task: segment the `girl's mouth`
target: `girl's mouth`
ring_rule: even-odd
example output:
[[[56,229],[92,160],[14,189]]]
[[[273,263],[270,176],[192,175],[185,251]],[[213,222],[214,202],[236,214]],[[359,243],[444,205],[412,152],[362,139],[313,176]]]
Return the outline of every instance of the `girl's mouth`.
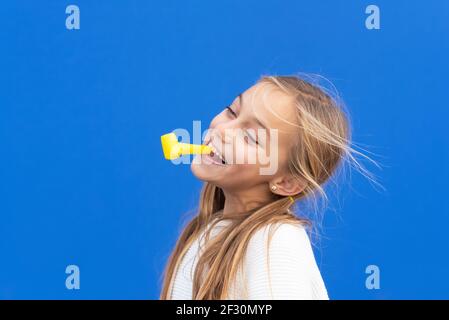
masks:
[[[224,166],[227,165],[226,159],[224,157],[210,142],[206,145],[209,145],[212,149],[212,151],[208,154],[203,155],[205,156],[204,159],[208,162],[212,164]]]

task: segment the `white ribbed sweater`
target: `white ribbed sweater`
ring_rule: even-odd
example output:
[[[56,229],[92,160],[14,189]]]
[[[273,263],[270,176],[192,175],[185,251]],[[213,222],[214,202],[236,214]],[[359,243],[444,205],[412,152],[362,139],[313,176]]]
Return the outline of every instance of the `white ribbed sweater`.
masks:
[[[313,253],[309,238],[304,227],[285,223],[281,223],[274,231],[270,244],[269,255],[267,248],[268,233],[269,225],[258,230],[251,238],[242,265],[231,287],[228,299],[250,299],[254,300],[267,299],[329,299],[327,292]],[[175,300],[183,299],[188,300],[192,299],[192,290],[193,274],[199,257],[204,247],[204,232],[193,242],[176,269],[171,288],[171,298]],[[211,237],[215,236],[220,230],[228,224],[229,220],[222,220],[215,225],[211,232]],[[269,256],[270,266],[268,271],[267,260]]]

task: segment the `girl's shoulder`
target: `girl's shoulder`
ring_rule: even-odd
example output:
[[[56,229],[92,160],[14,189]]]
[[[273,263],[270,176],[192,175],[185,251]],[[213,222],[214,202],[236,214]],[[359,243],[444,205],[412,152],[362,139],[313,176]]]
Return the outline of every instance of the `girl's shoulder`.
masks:
[[[289,249],[293,250],[302,248],[311,250],[311,245],[309,235],[308,237],[306,226],[299,223],[278,222],[265,225],[256,231],[250,239],[249,246],[256,247],[266,247],[268,240],[270,244],[270,249],[280,248],[285,251]]]
[[[267,224],[255,232],[249,241],[243,265],[250,298],[255,299],[264,299],[268,298],[283,299],[328,299],[327,291],[320,273],[305,226],[300,224],[283,223]]]

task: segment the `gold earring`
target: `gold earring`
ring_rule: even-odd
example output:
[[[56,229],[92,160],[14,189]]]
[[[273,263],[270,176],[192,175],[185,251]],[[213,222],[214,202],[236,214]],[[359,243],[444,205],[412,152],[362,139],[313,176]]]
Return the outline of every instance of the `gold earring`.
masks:
[[[274,191],[277,189],[277,186],[273,185],[272,187],[271,185],[271,190]]]

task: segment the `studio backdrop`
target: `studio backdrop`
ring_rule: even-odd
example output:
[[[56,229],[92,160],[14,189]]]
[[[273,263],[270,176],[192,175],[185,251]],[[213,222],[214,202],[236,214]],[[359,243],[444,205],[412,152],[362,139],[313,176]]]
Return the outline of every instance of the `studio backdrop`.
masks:
[[[211,118],[262,75],[317,74],[336,87],[350,114],[354,138],[381,167],[362,161],[382,187],[353,171],[329,192],[330,201],[323,213],[320,231],[314,242],[315,255],[331,299],[370,299],[449,298],[449,210],[447,190],[449,154],[448,109],[449,1],[383,1],[187,1],[21,0],[0,2],[0,299],[158,299],[163,269],[182,227],[197,205],[202,182],[196,179],[187,165],[176,165],[163,158],[159,136],[181,127],[189,132],[207,130]]]

